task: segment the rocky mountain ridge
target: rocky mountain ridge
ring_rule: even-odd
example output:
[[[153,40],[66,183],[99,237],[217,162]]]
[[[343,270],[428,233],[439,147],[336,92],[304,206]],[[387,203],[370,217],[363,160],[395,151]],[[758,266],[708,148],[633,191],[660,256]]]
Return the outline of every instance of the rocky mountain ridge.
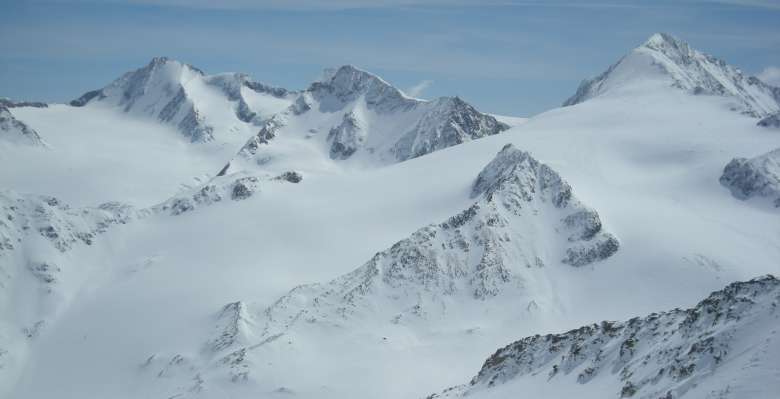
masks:
[[[31,146],[46,147],[45,143],[37,131],[33,129],[23,122],[19,120],[14,116],[6,105],[0,103],[0,141],[5,141],[11,143]]]
[[[273,141],[285,140],[295,146],[309,148],[314,141],[322,148],[321,153],[331,160],[343,161],[357,158],[370,159],[381,164],[400,162],[472,140],[500,133],[510,127],[491,116],[481,113],[458,97],[444,97],[430,101],[411,98],[380,78],[350,65],[345,65],[333,71],[301,93],[286,110],[264,121],[256,135],[249,139],[232,163],[253,166],[266,166],[271,159],[278,157],[268,145]]]
[[[747,281],[733,283],[711,295],[690,309],[677,309],[634,318],[624,322],[604,321],[560,334],[537,335],[524,338],[500,349],[486,360],[478,374],[466,385],[451,388],[428,398],[493,397],[491,391],[505,388],[499,395],[510,396],[522,389],[519,385],[511,386],[514,382],[531,379],[546,379],[546,385],[563,384],[563,380],[582,385],[583,396],[589,384],[603,384],[604,379],[619,387],[607,397],[622,398],[685,398],[690,391],[697,392],[697,397],[728,398],[749,397],[753,381],[748,374],[729,379],[719,379],[721,369],[732,367],[747,368],[774,362],[772,356],[780,351],[780,343],[775,335],[780,325],[780,280],[771,275]],[[764,339],[753,341],[753,336]]]
[[[776,208],[780,208],[780,147],[765,154],[760,155],[750,159],[744,158],[735,158],[726,165],[720,178],[720,183],[731,191],[733,196],[742,200],[747,200],[754,197],[768,200]]]

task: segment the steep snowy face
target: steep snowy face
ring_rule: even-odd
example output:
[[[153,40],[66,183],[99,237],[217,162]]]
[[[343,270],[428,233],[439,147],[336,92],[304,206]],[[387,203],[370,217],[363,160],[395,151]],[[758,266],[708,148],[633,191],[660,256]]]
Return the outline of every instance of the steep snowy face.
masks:
[[[780,208],[780,148],[751,159],[743,158],[735,158],[727,164],[720,179],[720,183],[729,189],[736,198],[746,200],[756,197],[770,201],[776,208]]]
[[[241,121],[257,125],[274,114],[282,111],[290,105],[296,93],[284,89],[270,86],[252,80],[247,74],[239,73],[224,73],[204,77],[205,84],[219,89],[230,102],[234,103],[235,115]]]
[[[507,144],[477,177],[471,194],[476,201],[469,208],[441,223],[427,226],[373,256],[366,264],[327,283],[298,286],[263,311],[251,311],[242,303],[227,304],[216,319],[216,335],[205,344],[207,357],[186,360],[199,365],[196,369],[201,381],[228,376],[232,381],[247,381],[255,353],[286,335],[315,333],[334,328],[355,330],[365,326],[409,328],[413,331],[440,328],[459,328],[461,323],[473,326],[475,315],[484,315],[498,322],[517,317],[518,309],[534,311],[540,308],[554,309],[556,294],[551,288],[547,268],[563,269],[588,265],[613,255],[619,248],[618,239],[603,230],[598,213],[582,204],[573,194],[571,187],[555,172],[526,153]]]
[[[766,84],[757,78],[744,76],[740,70],[712,56],[691,48],[688,44],[667,34],[657,33],[641,46],[635,49],[599,76],[585,81],[581,84],[576,93],[562,105],[566,106],[573,105],[637,82],[660,79],[667,84],[694,94],[724,96],[732,100],[734,109],[754,117],[761,117],[780,111],[780,89]]]
[[[102,89],[89,92],[69,103],[73,106],[84,106],[88,104],[98,102],[121,108],[124,112],[156,118],[162,122],[176,126],[179,130],[193,142],[203,142],[213,140],[213,127],[207,123],[184,88],[192,80],[205,75],[202,71],[189,65],[163,57],[156,57],[145,67],[129,72]]]
[[[331,75],[319,82],[314,82],[308,89],[313,99],[317,101],[321,110],[326,111],[335,111],[343,108],[363,96],[367,108],[378,113],[385,113],[409,110],[415,107],[420,101],[406,97],[397,89],[379,77],[350,65],[346,65],[339,68]]]
[[[496,297],[534,291],[534,283],[544,278],[544,268],[562,265],[583,266],[606,258],[617,252],[619,245],[617,239],[604,231],[598,214],[574,198],[570,186],[551,169],[535,160],[527,153],[508,145],[482,171],[475,182],[472,194],[477,200],[472,206],[442,223],[424,227],[386,250],[378,253],[364,265],[354,271],[327,284],[298,287],[267,310],[266,334],[282,333],[299,319],[329,323],[381,314],[391,323],[404,323],[418,319],[440,319],[459,310],[449,308],[454,302],[474,300],[483,301]],[[536,298],[531,295],[526,295],[525,307]],[[387,303],[387,308],[377,308],[376,303]]]
[[[4,141],[12,143],[33,146],[45,146],[44,142],[38,133],[23,122],[15,118],[9,109],[4,105],[0,104],[0,142]]]
[[[514,397],[542,390],[552,397],[564,397],[566,392],[576,391],[578,397],[595,398],[663,398],[710,397],[714,398],[771,397],[780,389],[780,382],[777,378],[776,357],[780,352],[780,342],[775,335],[780,324],[780,281],[771,275],[744,282],[737,282],[715,292],[692,308],[685,310],[676,309],[622,322],[605,321],[560,334],[538,335],[524,338],[500,349],[486,360],[482,368],[469,384],[451,388],[428,398],[485,398]],[[769,366],[766,375],[753,371],[765,366]]]
[[[481,113],[458,97],[444,97],[429,103],[430,109],[422,116],[413,129],[404,134],[392,147],[392,151],[398,160],[404,160],[424,155],[428,153],[476,139],[497,134],[504,130],[508,129],[508,126],[492,117]]]
[[[107,230],[111,225],[127,223],[136,213],[130,206],[119,203],[107,203],[94,208],[73,209],[54,197],[20,194],[6,190],[0,192],[0,367],[5,371],[0,378],[0,390],[13,386],[16,373],[22,370],[25,362],[24,353],[29,342],[35,339],[63,307],[78,285],[78,280],[83,277],[84,266],[68,254],[76,248],[92,246],[97,236]]]
[[[344,66],[326,74],[322,80],[314,83],[305,91],[300,94],[289,108],[264,121],[257,135],[248,141],[234,164],[269,166],[269,160],[281,158],[273,145],[265,147],[260,144],[269,144],[272,140],[288,150],[306,152],[301,158],[320,157],[325,161],[334,160],[343,161],[348,160],[364,164],[388,164],[419,157],[428,153],[507,130],[509,126],[488,115],[479,112],[459,98],[445,97],[431,101],[410,98],[377,76],[350,66]]]
[[[291,94],[282,89],[275,89],[253,81],[246,74],[230,73],[208,76],[193,66],[163,57],[157,57],[144,67],[126,74],[102,89],[89,92],[69,104],[78,107],[94,103],[99,103],[118,108],[124,112],[154,118],[166,124],[172,125],[193,142],[206,142],[214,140],[218,135],[222,140],[243,123],[256,123],[289,105]],[[268,101],[262,102],[263,97],[270,97]]]

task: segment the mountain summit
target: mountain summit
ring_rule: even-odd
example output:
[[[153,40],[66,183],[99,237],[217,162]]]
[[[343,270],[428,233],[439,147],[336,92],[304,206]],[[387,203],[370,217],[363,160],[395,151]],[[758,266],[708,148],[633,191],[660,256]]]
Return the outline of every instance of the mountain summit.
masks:
[[[102,89],[91,91],[70,102],[70,106],[81,107],[96,103],[117,108],[126,113],[153,118],[165,124],[173,126],[193,142],[207,142],[219,137],[226,140],[227,133],[234,131],[243,124],[257,122],[289,105],[286,99],[290,94],[286,90],[267,86],[251,80],[246,74],[234,73],[207,75],[196,67],[165,57],[155,57],[145,66],[125,74]]]
[[[239,164],[249,168],[260,165],[264,168],[276,168],[278,172],[297,166],[278,164],[290,159],[290,151],[300,152],[298,158],[346,161],[363,164],[389,164],[403,161],[476,139],[497,134],[508,129],[508,125],[487,114],[482,113],[458,97],[443,97],[430,101],[411,98],[378,76],[349,65],[325,71],[323,78],[311,84],[308,89],[298,94],[292,105],[264,122],[256,135],[249,140],[231,163],[233,171]],[[279,148],[284,148],[285,154],[280,153]]]
[[[644,44],[633,50],[599,76],[583,81],[574,95],[564,102],[563,106],[570,106],[641,81],[661,80],[668,85],[698,95],[713,95],[727,97],[735,101],[734,109],[754,117],[763,117],[780,110],[780,88],[771,86],[752,76],[746,76],[737,68],[721,60],[692,48],[686,43],[666,33],[655,33]]]

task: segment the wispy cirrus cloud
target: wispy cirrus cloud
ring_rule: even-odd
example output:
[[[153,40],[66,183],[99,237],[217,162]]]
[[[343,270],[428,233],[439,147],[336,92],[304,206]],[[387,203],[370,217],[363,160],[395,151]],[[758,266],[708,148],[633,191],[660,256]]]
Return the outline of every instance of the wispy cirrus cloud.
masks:
[[[403,91],[409,96],[416,98],[422,96],[425,90],[426,90],[433,84],[433,80],[423,80],[417,84]]]
[[[772,66],[767,67],[756,76],[766,83],[775,86],[780,87],[780,67]]]
[[[703,0],[655,1],[651,2],[640,0],[223,0],[217,1],[207,0],[48,0],[32,0],[36,2],[79,3],[102,3],[127,4],[168,7],[184,7],[189,8],[238,10],[245,9],[305,10],[321,10],[374,9],[400,7],[493,7],[510,6],[588,8],[648,8],[685,5],[721,4],[744,7],[780,9],[780,3],[776,0]]]

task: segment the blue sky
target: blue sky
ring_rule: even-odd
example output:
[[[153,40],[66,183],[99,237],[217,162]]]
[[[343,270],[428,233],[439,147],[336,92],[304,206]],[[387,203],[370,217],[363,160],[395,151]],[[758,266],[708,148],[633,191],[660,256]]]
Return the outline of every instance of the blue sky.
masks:
[[[247,72],[259,81],[292,89],[305,88],[324,68],[350,63],[377,74],[405,91],[414,89],[424,98],[457,94],[484,111],[513,115],[531,115],[557,106],[576,90],[579,81],[599,73],[656,31],[669,32],[696,47],[742,68],[746,73],[780,77],[780,0],[666,1],[619,0],[576,1],[474,0],[221,0],[76,0],[22,1],[0,0],[0,95],[21,100],[67,101],[91,89],[100,88],[124,72],[145,65],[153,56],[166,55],[194,65],[210,73],[234,71]]]

